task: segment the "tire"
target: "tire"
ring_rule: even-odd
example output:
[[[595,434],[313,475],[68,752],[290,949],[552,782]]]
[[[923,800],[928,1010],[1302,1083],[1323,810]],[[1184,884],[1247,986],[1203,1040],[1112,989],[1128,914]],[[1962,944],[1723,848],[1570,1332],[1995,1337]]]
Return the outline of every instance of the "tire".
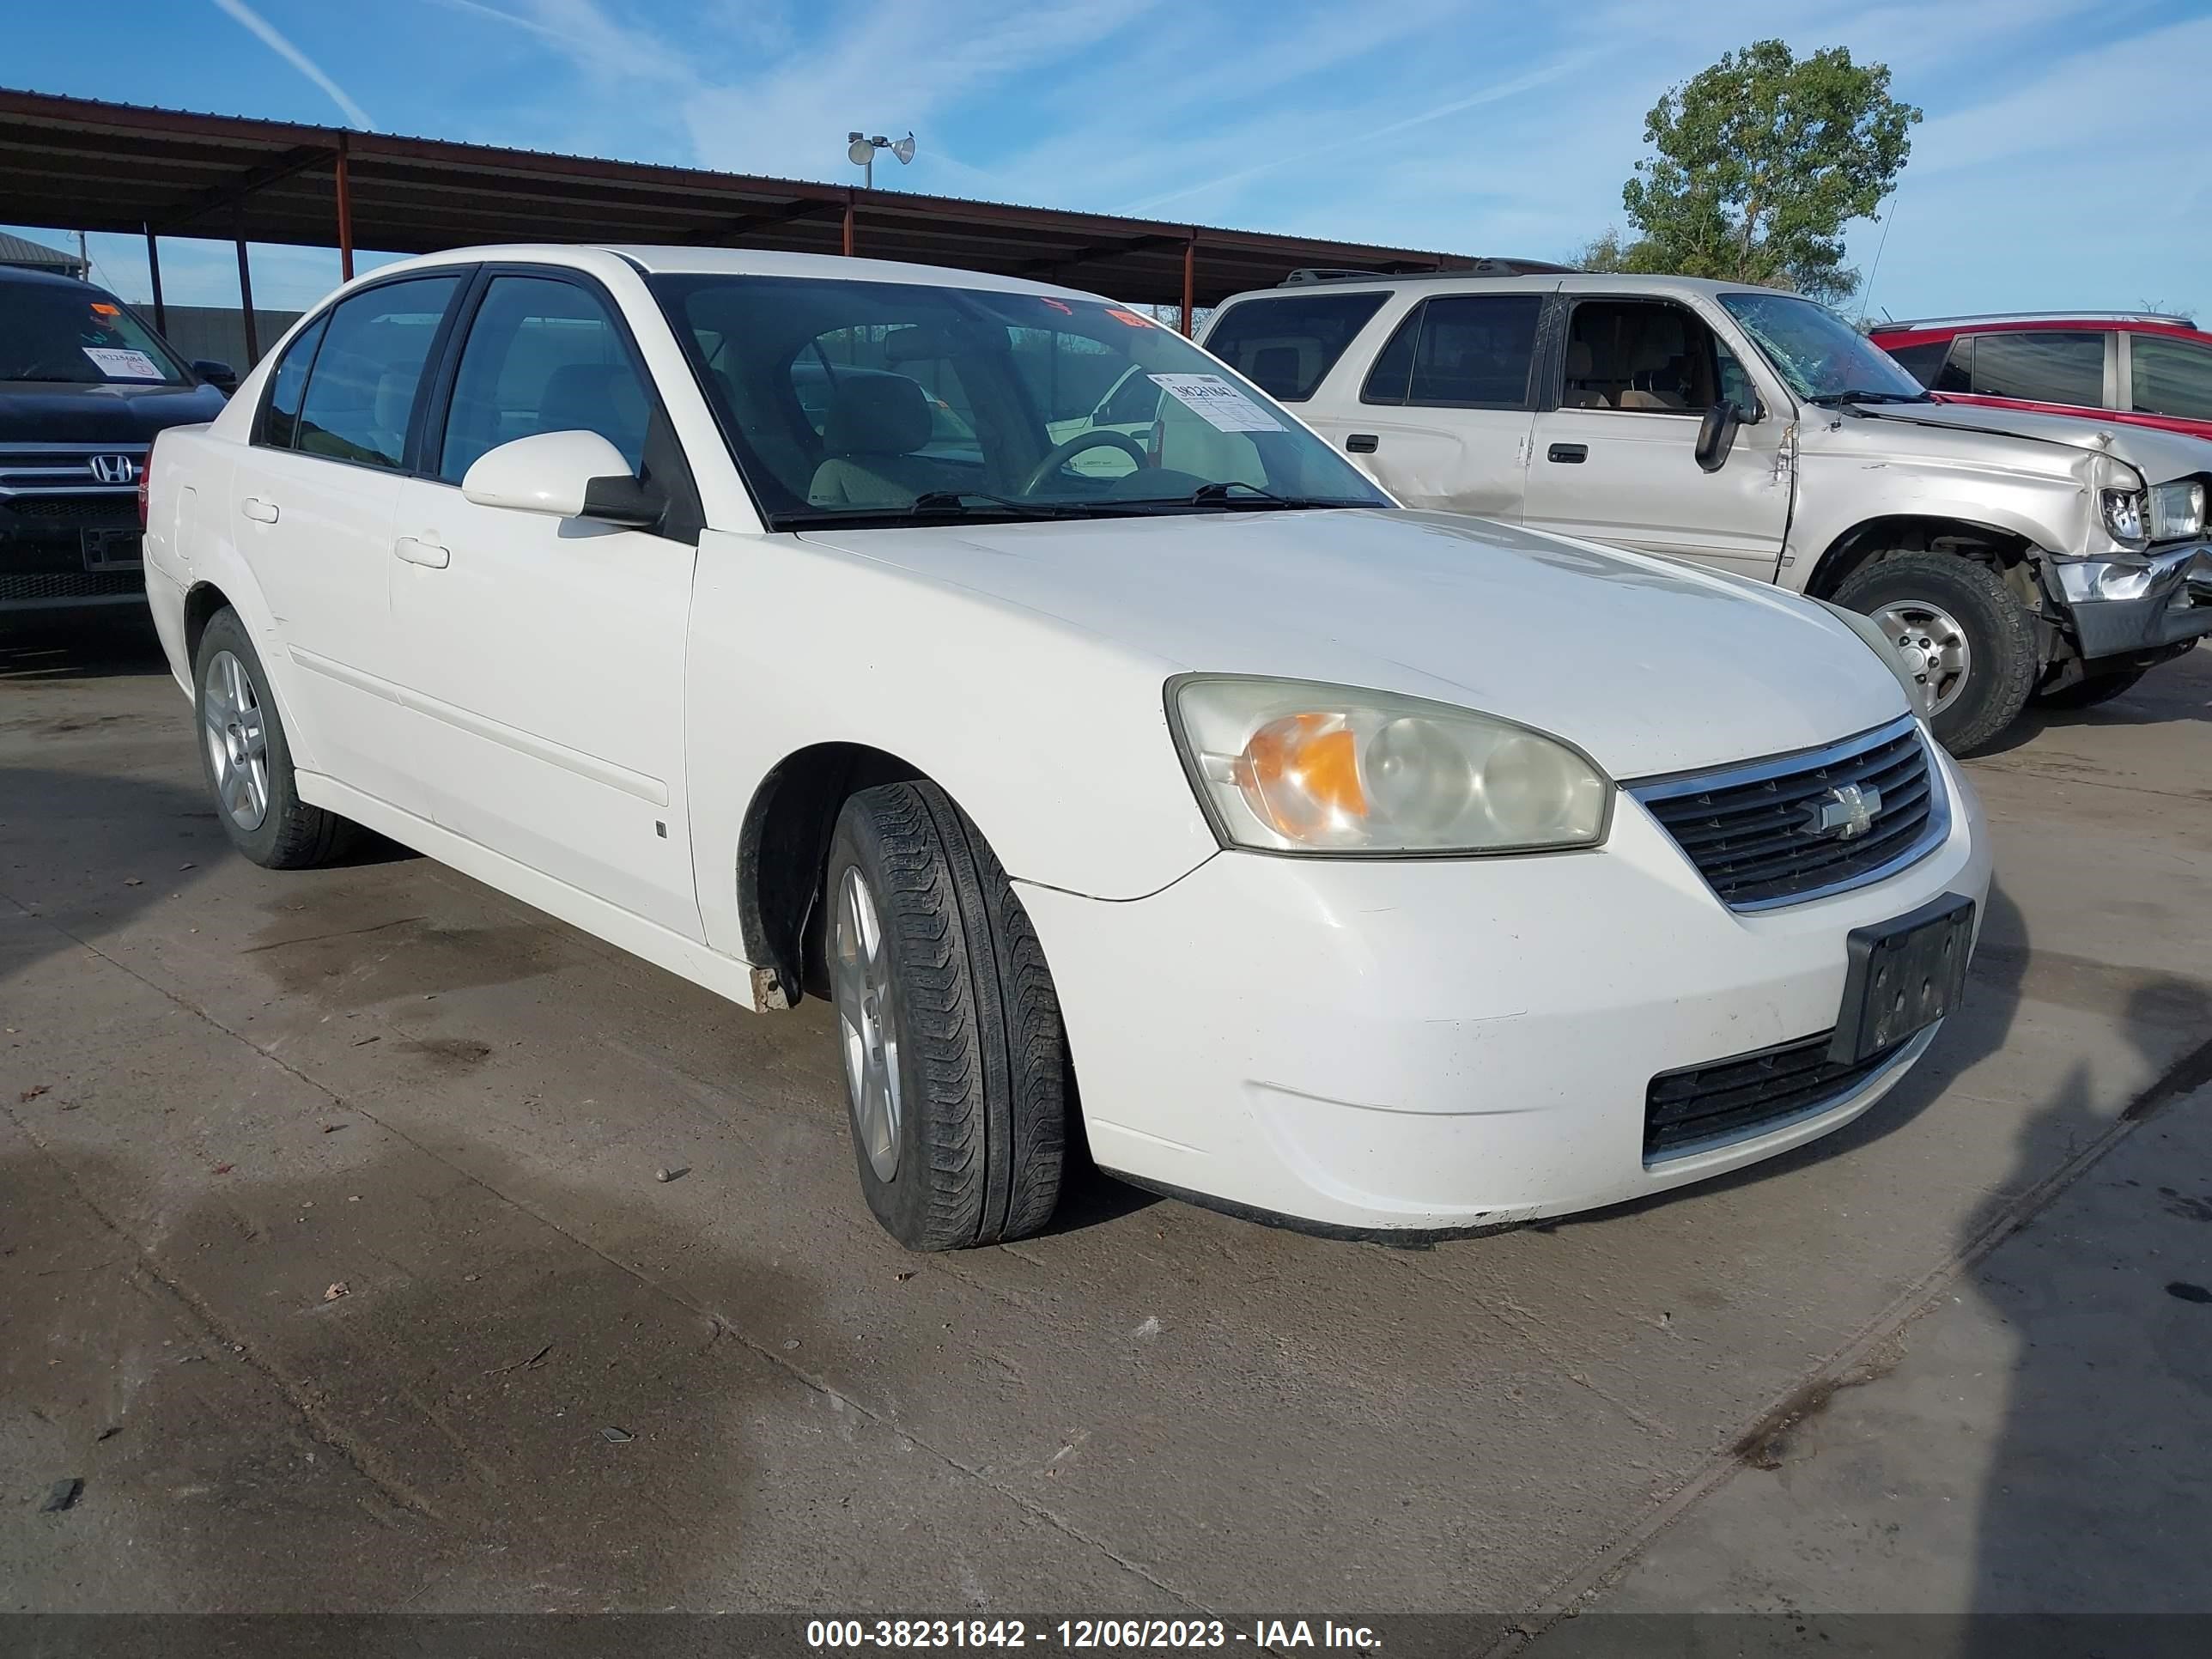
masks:
[[[2148,668],[2134,668],[2091,675],[2058,690],[2035,692],[2033,700],[2036,707],[2055,710],[2081,709],[2097,706],[2120,696],[2134,687],[2148,672]]]
[[[1954,755],[1967,756],[1987,745],[2010,726],[2026,705],[2038,674],[2039,653],[2033,621],[1996,570],[1976,561],[1952,554],[1907,553],[1888,558],[1856,572],[1835,593],[1836,603],[1866,615],[1898,620],[1915,643],[1933,640],[1940,649],[1947,635],[1954,635],[1939,688],[1944,696],[1929,722],[1936,738]]]
[[[286,734],[263,666],[237,612],[226,607],[210,620],[198,646],[193,665],[194,698],[204,777],[216,805],[217,818],[236,850],[257,865],[273,869],[302,869],[328,862],[345,848],[356,828],[350,821],[305,802],[299,796]]]
[[[847,800],[836,826],[827,869],[824,953],[844,1067],[858,1174],[871,1211],[896,1241],[915,1251],[939,1251],[1019,1239],[1043,1228],[1058,1202],[1067,1153],[1072,1074],[1057,998],[1036,935],[999,862],[972,823],[936,785],[915,781],[870,787]]]

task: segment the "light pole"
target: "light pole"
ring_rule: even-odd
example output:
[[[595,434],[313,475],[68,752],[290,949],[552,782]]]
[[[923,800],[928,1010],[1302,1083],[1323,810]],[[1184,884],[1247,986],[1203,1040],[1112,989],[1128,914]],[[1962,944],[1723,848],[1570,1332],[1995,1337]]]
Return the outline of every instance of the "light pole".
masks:
[[[883,136],[866,137],[858,131],[849,132],[848,154],[849,161],[864,167],[864,187],[872,189],[872,159],[877,149],[887,149],[902,164],[910,164],[915,153],[915,139],[911,131],[904,138],[895,141]]]

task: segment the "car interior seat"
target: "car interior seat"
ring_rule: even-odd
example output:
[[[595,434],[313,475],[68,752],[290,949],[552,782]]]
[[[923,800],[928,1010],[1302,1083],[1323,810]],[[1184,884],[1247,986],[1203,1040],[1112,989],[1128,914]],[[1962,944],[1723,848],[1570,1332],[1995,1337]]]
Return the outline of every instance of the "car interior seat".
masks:
[[[1679,343],[1646,335],[1631,361],[1630,384],[1619,393],[1617,407],[1626,410],[1684,410],[1690,406],[1684,390],[1686,381],[1686,357],[1674,349]]]
[[[1570,407],[1605,409],[1614,406],[1611,397],[1595,375],[1595,354],[1587,341],[1571,340],[1566,349],[1565,404]]]
[[[841,377],[831,399],[823,434],[825,458],[814,471],[807,493],[810,505],[826,507],[905,506],[929,489],[945,487],[941,468],[915,453],[931,441],[932,420],[929,399],[918,383],[901,374],[872,374]]]

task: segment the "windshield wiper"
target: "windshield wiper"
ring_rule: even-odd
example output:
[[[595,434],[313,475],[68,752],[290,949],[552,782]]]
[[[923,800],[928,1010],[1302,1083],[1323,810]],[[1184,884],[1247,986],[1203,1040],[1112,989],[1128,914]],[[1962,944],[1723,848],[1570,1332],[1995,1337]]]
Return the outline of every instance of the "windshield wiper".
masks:
[[[933,514],[967,514],[977,509],[970,504],[980,504],[982,508],[1043,518],[1089,517],[1088,504],[1011,497],[979,490],[930,490],[917,496],[907,512],[915,516],[927,516]]]
[[[1363,499],[1294,496],[1284,495],[1237,479],[1204,483],[1182,498],[1123,498],[1120,504],[1152,509],[1194,506],[1218,506],[1240,510],[1312,509],[1378,507],[1383,503]]]
[[[1804,401],[1818,405],[1832,406],[1846,403],[1887,404],[1911,404],[1935,401],[1925,390],[1915,394],[1856,389],[1809,395]]]

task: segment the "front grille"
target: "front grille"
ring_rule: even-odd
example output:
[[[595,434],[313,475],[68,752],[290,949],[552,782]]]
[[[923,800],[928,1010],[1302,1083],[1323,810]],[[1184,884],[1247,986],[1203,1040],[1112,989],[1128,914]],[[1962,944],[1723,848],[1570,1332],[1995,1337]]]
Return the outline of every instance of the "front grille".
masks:
[[[147,444],[133,441],[106,444],[0,444],[0,498],[25,491],[39,492],[93,486],[97,479],[89,465],[94,456],[125,458],[142,471],[150,452]]]
[[[1826,1032],[1746,1055],[1660,1074],[1648,1087],[1643,1152],[1646,1163],[1684,1154],[1690,1150],[1779,1127],[1789,1120],[1813,1116],[1842,1102],[1899,1058],[1913,1040],[1910,1037],[1854,1064],[1837,1063],[1827,1057],[1833,1031]]]
[[[58,496],[20,496],[0,501],[0,507],[19,517],[62,523],[135,527],[137,522],[135,495],[126,495],[89,497]]]
[[[92,599],[138,594],[143,592],[144,580],[142,571],[135,568],[115,571],[46,573],[39,572],[0,572],[0,603]]]
[[[1910,717],[1816,751],[1745,764],[1692,777],[1650,780],[1628,789],[1666,830],[1723,901],[1736,910],[1756,910],[1805,901],[1877,881],[1923,856],[1948,834],[1948,804],[1924,743]],[[1881,801],[1863,832],[1847,836],[1818,822],[1823,806],[1843,809],[1854,786],[1863,803],[1876,790]]]

